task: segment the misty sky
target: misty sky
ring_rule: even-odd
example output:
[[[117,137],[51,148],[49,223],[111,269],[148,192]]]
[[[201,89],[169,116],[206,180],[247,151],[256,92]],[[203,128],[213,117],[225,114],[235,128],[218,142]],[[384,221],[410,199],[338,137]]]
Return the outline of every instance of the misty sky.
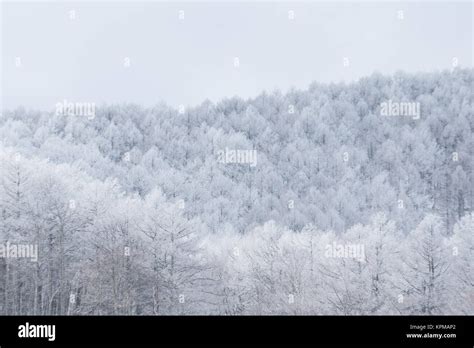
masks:
[[[53,109],[56,102],[64,101],[103,103],[132,102],[149,106],[162,102],[172,105],[195,105],[207,99],[214,101],[236,95],[246,98],[256,96],[264,90],[270,92],[277,88],[285,92],[291,87],[307,88],[311,82],[350,81],[377,71],[388,74],[401,69],[409,72],[451,69],[454,56],[462,67],[472,67],[473,48],[472,3],[432,2],[411,3],[323,2],[237,2],[227,3],[205,2],[90,2],[85,3],[2,3],[1,75],[3,108],[14,108],[22,105],[28,108]],[[287,13],[294,10],[294,20],[289,20]],[[75,20],[70,19],[70,10],[75,10]],[[179,10],[184,10],[184,21],[179,18]],[[398,10],[403,10],[403,20],[398,19]],[[234,67],[235,56],[239,59],[240,67]],[[349,58],[349,67],[343,65],[344,57]],[[124,66],[126,57],[130,59],[130,67]],[[18,56],[22,66],[16,67]]]

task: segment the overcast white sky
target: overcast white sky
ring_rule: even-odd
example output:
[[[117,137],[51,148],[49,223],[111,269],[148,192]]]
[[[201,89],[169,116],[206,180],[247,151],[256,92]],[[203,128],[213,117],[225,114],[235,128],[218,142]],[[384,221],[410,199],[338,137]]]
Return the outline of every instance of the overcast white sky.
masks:
[[[286,92],[290,87],[305,88],[313,81],[350,81],[374,72],[391,73],[398,70],[412,72],[451,69],[453,57],[457,57],[460,67],[472,67],[473,47],[472,2],[427,2],[415,3],[393,2],[378,3],[372,2],[236,2],[228,3],[206,2],[90,2],[84,3],[66,2],[2,3],[1,77],[3,108],[13,108],[22,105],[28,108],[53,109],[54,104],[62,100],[97,103],[134,102],[150,106],[163,101],[171,105],[195,105],[206,99],[214,101],[230,96],[253,97],[265,90],[270,92],[277,88]],[[234,57],[239,57],[240,67],[234,67]],[[129,56],[131,65],[124,68],[124,60]],[[344,56],[349,59],[349,67],[343,67]],[[75,10],[76,19],[70,20],[70,10]],[[290,10],[294,11],[294,21],[287,18]],[[404,20],[397,19],[399,10],[403,11]],[[179,10],[184,10],[184,20],[179,19]],[[15,64],[17,56],[21,61],[21,67]]]

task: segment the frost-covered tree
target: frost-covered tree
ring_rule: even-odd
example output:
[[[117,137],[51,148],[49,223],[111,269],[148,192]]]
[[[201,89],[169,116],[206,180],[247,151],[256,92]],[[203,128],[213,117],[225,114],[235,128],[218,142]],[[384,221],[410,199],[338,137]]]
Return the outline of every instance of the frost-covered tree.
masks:
[[[449,260],[449,254],[446,243],[446,239],[443,233],[443,223],[440,217],[433,215],[428,215],[422,221],[416,229],[406,239],[402,256],[403,264],[399,272],[399,277],[404,290],[405,297],[404,310],[409,314],[442,314],[445,310],[447,304],[448,298],[449,275],[448,271],[450,267]]]

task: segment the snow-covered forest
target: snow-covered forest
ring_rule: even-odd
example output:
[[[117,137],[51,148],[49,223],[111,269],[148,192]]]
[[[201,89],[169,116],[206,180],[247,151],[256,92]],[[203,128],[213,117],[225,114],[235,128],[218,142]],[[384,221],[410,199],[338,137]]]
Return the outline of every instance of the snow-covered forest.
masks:
[[[0,315],[91,315],[127,314],[134,315],[213,314],[234,315],[257,314],[474,314],[474,194],[473,189],[474,69],[456,69],[444,72],[384,75],[375,74],[350,84],[312,84],[307,90],[265,93],[247,101],[237,97],[214,103],[206,101],[195,107],[172,108],[162,104],[148,109],[137,105],[98,105],[93,114],[17,109],[3,112],[0,119],[0,244]],[[37,260],[4,254],[11,245],[37,245]],[[392,106],[413,103],[419,107],[417,114],[403,113]]]

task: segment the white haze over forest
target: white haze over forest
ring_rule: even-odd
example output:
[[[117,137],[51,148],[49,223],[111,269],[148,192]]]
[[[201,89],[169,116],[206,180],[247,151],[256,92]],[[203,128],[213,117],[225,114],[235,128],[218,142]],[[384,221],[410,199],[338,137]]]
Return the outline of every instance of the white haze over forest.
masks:
[[[206,101],[196,107],[175,109],[164,104],[149,108],[131,104],[95,106],[63,103],[50,112],[19,109],[2,112],[0,127],[0,314],[27,315],[129,314],[133,315],[216,314],[233,315],[256,314],[474,314],[474,223],[473,140],[474,120],[473,69],[454,69],[450,71],[414,74],[372,75],[350,84],[313,84],[306,90],[264,93],[246,101],[237,97],[214,103]],[[37,247],[37,259],[20,251],[33,253]]]

